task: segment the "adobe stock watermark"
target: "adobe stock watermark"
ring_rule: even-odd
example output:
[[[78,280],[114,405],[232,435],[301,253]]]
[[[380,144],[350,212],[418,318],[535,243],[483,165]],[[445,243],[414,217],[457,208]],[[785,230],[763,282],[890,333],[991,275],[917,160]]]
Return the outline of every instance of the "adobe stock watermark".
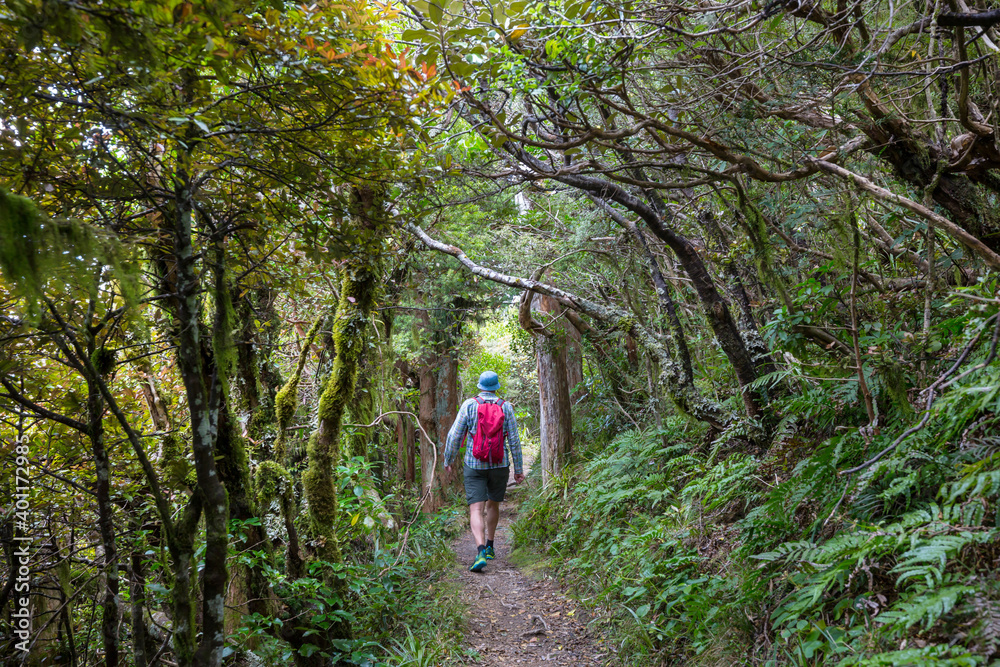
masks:
[[[29,450],[27,438],[21,438],[15,446],[16,458],[14,500],[14,536],[15,546],[12,576],[14,580],[13,608],[11,622],[16,650],[26,655],[30,647],[31,626],[30,595],[30,562],[32,538],[29,531],[29,523],[30,462],[28,456]]]

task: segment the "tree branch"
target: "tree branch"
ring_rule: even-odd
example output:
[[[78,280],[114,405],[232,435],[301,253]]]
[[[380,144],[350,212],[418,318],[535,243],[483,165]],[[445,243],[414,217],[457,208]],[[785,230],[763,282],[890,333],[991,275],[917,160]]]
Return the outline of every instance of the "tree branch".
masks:
[[[4,377],[0,375],[0,382],[9,393],[4,395],[0,395],[0,397],[10,399],[26,408],[38,416],[47,419],[57,422],[78,431],[82,433],[88,433],[88,426],[82,422],[73,419],[54,412],[32,402],[19,393],[15,385]]]
[[[935,226],[970,248],[992,268],[1000,270],[1000,256],[988,247],[980,240],[956,224],[923,205],[879,186],[862,176],[835,164],[820,159],[807,159],[821,170],[835,175],[854,184],[878,199],[896,204],[922,217]]]
[[[542,282],[503,274],[475,263],[459,248],[433,239],[413,223],[401,223],[401,227],[418,238],[429,248],[454,257],[473,274],[504,285],[552,297],[562,305],[594,318],[612,328],[626,332],[638,341],[660,366],[663,378],[672,397],[679,407],[698,419],[718,428],[725,428],[732,420],[732,416],[716,403],[705,398],[693,390],[693,386],[684,386],[679,382],[680,370],[662,344],[631,315],[611,306],[604,306]]]
[[[1000,8],[988,11],[975,13],[945,12],[938,15],[938,25],[948,27],[989,27],[1000,23]]]

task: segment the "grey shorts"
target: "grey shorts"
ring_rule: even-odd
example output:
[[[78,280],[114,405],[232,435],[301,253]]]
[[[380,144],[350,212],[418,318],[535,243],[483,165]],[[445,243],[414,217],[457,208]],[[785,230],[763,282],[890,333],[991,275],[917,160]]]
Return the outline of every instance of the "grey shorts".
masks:
[[[483,469],[474,469],[465,465],[464,470],[464,479],[467,503],[472,504],[489,500],[496,502],[503,502],[509,477],[510,467]]]

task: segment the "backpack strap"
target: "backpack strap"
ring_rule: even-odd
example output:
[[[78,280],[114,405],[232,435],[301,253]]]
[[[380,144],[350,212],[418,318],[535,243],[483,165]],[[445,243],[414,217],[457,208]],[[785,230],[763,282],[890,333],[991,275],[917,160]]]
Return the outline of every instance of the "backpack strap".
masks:
[[[486,403],[485,399],[477,396],[473,398],[480,406]],[[504,403],[503,399],[498,397],[495,403],[491,401],[491,403],[502,407]]]

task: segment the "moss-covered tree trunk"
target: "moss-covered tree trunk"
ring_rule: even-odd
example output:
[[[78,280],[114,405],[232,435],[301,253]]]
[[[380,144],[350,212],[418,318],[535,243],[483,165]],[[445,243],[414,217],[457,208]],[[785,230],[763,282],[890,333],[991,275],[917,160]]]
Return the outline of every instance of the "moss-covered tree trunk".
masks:
[[[270,365],[268,354],[258,354],[258,337],[274,336],[262,330],[255,307],[263,318],[269,309],[273,317],[273,296],[265,289],[255,305],[250,302],[251,292],[241,295],[227,283],[225,261],[220,249],[215,268],[216,280],[216,321],[222,323],[228,321],[228,314],[219,311],[232,303],[235,322],[222,325],[240,332],[235,340],[227,336],[217,337],[213,348],[203,343],[203,365],[224,376],[235,370],[234,382],[222,382],[222,394],[217,412],[216,443],[218,473],[227,493],[231,519],[243,524],[240,532],[244,537],[236,541],[235,548],[241,553],[262,552],[271,560],[271,544],[262,525],[254,521],[259,515],[251,478],[247,441],[237,419],[237,410],[243,410],[246,418],[245,433],[252,438],[254,433],[262,441],[264,428],[274,421],[274,401],[276,372]],[[246,613],[267,617],[275,612],[274,597],[263,569],[238,562],[233,567],[226,600],[225,632],[227,636],[234,634]]]
[[[308,464],[302,478],[303,488],[309,507],[310,524],[316,557],[335,566],[324,569],[324,581],[343,606],[347,593],[345,581],[337,576],[336,565],[343,561],[336,529],[338,513],[337,483],[334,473],[341,456],[341,439],[344,414],[355,393],[361,358],[369,343],[368,338],[380,280],[377,245],[379,241],[382,201],[371,189],[357,189],[353,194],[356,221],[369,242],[364,252],[356,252],[340,268],[341,290],[333,327],[333,340],[337,357],[319,400],[317,428],[310,439],[307,450]],[[322,648],[329,648],[334,640],[351,637],[350,623],[342,619],[332,625],[323,637],[316,637]]]
[[[353,396],[358,374],[360,357],[367,344],[366,331],[374,306],[379,276],[368,266],[353,262],[341,270],[341,296],[334,325],[334,339],[337,356],[329,379],[320,398],[317,428],[308,445],[308,466],[302,477],[305,495],[309,505],[309,515],[318,559],[337,565],[342,560],[336,528],[338,503],[334,471],[341,457],[340,445],[343,418],[348,402]],[[332,569],[326,569],[324,580],[343,599],[346,594],[344,583]],[[346,621],[340,621],[330,631],[330,639],[350,637],[350,627]]]
[[[214,667],[221,664],[224,641],[224,613],[228,579],[227,571],[229,502],[216,465],[216,423],[221,377],[204,366],[202,358],[202,328],[201,317],[203,286],[199,273],[198,256],[193,245],[193,196],[187,175],[179,171],[175,193],[177,207],[172,219],[173,251],[177,281],[175,305],[177,355],[178,367],[185,389],[191,423],[192,447],[197,483],[194,499],[199,501],[204,520],[206,545],[202,574],[202,617],[201,640],[193,654],[196,632],[190,594],[195,588],[181,578],[191,571],[194,526],[190,524],[182,539],[178,530],[178,544],[173,549],[177,577],[174,590],[175,614],[174,642],[179,666]]]
[[[282,383],[280,374],[272,359],[271,351],[276,342],[280,328],[274,305],[278,290],[270,288],[258,288],[240,293],[237,289],[232,289],[232,300],[238,323],[237,335],[235,342],[237,356],[234,406],[242,416],[246,417],[246,434],[253,444],[260,448],[275,421],[275,395]]]
[[[374,420],[378,413],[375,395],[377,388],[377,370],[368,355],[363,355],[359,362],[359,368],[358,381],[349,408],[350,416],[354,423],[363,425],[369,424]],[[344,454],[348,457],[360,457],[375,464],[378,460],[372,456],[371,450],[377,438],[378,431],[373,428],[356,428],[346,440]]]
[[[242,532],[244,539],[236,540],[235,547],[239,553],[264,552],[270,561],[272,548],[264,528],[260,523],[251,521],[259,516],[251,483],[249,463],[244,440],[237,429],[238,425],[228,405],[228,397],[224,397],[218,416],[216,450],[218,454],[218,473],[227,491],[231,519],[243,523]],[[245,613],[258,614],[265,617],[274,613],[273,596],[266,576],[261,568],[238,563],[233,566],[230,584],[227,591],[225,627],[227,636],[235,633]]]

